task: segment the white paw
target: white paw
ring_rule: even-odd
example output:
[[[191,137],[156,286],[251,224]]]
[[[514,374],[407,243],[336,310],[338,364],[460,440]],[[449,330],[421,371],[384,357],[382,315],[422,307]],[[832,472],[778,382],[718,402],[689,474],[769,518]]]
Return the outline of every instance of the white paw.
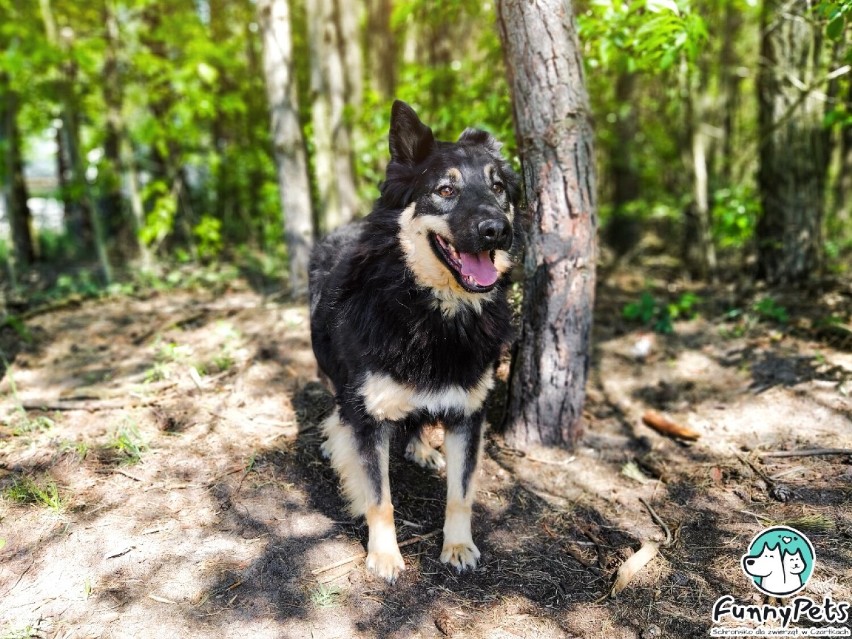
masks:
[[[405,567],[404,561],[400,552],[397,548],[395,552],[384,552],[376,551],[368,552],[366,563],[368,570],[377,576],[382,578],[391,583],[395,582],[400,573]]]
[[[441,562],[448,563],[460,572],[464,572],[468,568],[472,569],[476,567],[477,562],[481,556],[479,551],[473,541],[459,543],[449,543],[445,542],[440,557]]]
[[[439,470],[445,468],[446,464],[444,457],[439,451],[418,439],[410,441],[406,448],[405,455],[406,459],[411,461],[426,469]]]

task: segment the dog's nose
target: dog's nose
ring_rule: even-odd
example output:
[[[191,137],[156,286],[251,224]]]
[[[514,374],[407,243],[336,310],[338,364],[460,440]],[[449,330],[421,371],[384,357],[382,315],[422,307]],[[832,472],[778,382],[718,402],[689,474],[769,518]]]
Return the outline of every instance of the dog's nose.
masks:
[[[478,224],[478,229],[480,238],[487,249],[493,249],[497,248],[504,249],[510,249],[512,241],[512,228],[508,220],[491,218],[483,221]]]

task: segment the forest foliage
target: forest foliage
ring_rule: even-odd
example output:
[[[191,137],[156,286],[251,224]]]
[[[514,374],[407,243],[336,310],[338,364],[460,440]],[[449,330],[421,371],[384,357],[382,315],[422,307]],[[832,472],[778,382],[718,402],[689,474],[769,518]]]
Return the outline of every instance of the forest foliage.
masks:
[[[5,207],[0,244],[6,279],[26,296],[22,275],[32,269],[45,281],[100,282],[184,263],[238,263],[280,283],[287,258],[268,111],[257,5],[253,1],[201,0],[0,0],[0,165]],[[669,256],[685,271],[707,279],[750,271],[759,252],[758,222],[763,212],[758,174],[762,148],[776,129],[796,124],[797,97],[769,128],[760,122],[758,102],[762,33],[788,9],[773,0],[583,0],[575,6],[596,130],[600,212],[605,257],[630,260],[639,253]],[[342,125],[350,132],[351,147],[333,151],[348,156],[361,215],[368,213],[384,171],[390,104],[395,97],[411,103],[444,139],[455,139],[466,126],[484,127],[504,142],[504,152],[518,165],[510,97],[493,4],[479,0],[325,0],[331,8],[345,75]],[[852,252],[852,127],[849,31],[851,0],[794,3],[806,7],[795,19],[815,27],[810,50],[815,70],[811,79],[797,87],[802,99],[816,97],[822,110],[819,132],[827,148],[817,274],[846,272]],[[301,129],[310,169],[315,234],[325,228],[318,121],[321,64],[310,26],[311,13],[320,3],[290,0],[290,23]],[[56,201],[61,218],[59,227],[46,224],[33,198]],[[353,11],[355,30],[339,21],[342,10]]]

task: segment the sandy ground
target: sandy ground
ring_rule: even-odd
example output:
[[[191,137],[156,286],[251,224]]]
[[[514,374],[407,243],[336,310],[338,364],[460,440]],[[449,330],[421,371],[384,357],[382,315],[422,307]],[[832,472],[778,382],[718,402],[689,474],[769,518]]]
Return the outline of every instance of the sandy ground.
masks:
[[[852,455],[768,457],[763,453],[818,448],[852,448],[852,344],[848,338],[850,291],[810,308],[809,319],[779,326],[746,314],[734,321],[700,318],[676,323],[674,335],[648,335],[620,320],[620,307],[636,293],[602,285],[584,436],[576,451],[513,451],[493,434],[487,444],[474,516],[474,536],[484,556],[476,572],[459,576],[439,562],[444,479],[397,458],[391,463],[397,525],[408,570],[393,587],[372,577],[364,570],[365,526],[347,517],[334,474],[320,455],[317,425],[332,403],[316,380],[305,307],[264,298],[239,282],[224,290],[160,293],[144,298],[91,300],[35,316],[27,322],[28,343],[9,326],[1,330],[0,344],[9,363],[0,391],[0,637],[125,638],[540,637],[631,638],[708,636],[712,603],[724,593],[755,604],[765,602],[738,567],[751,537],[770,524],[792,524],[810,536],[818,562],[808,587],[809,596],[852,601]],[[606,598],[620,564],[647,540],[664,541],[663,531],[639,500],[647,499],[674,537],[616,598]],[[645,427],[640,417],[651,408],[702,434],[694,443],[676,441]],[[836,315],[847,332],[821,331],[820,316]]]

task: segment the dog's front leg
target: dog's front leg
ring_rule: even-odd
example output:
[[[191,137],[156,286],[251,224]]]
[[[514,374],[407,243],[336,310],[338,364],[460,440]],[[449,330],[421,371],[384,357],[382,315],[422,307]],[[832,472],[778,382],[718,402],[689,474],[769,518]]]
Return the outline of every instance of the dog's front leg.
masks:
[[[386,425],[359,414],[358,411],[346,411],[343,417],[336,410],[322,425],[326,439],[323,450],[340,476],[343,490],[348,499],[350,512],[356,516],[365,515],[369,530],[367,567],[373,573],[391,582],[395,580],[405,565],[397,545],[389,483],[389,434]]]
[[[377,423],[373,438],[362,440],[361,458],[368,476],[369,486],[366,502],[366,519],[368,526],[368,553],[366,563],[368,570],[390,582],[395,581],[400,571],[404,569],[405,565],[397,543],[394,521],[394,512],[390,494],[389,477],[389,433]]]
[[[481,411],[471,416],[445,422],[446,432],[444,442],[447,477],[447,499],[444,528],[443,527],[444,541],[440,558],[442,562],[451,564],[461,572],[468,568],[474,568],[481,554],[473,541],[471,531],[471,521],[472,507],[475,491],[475,479],[482,448],[483,424],[483,416]]]

